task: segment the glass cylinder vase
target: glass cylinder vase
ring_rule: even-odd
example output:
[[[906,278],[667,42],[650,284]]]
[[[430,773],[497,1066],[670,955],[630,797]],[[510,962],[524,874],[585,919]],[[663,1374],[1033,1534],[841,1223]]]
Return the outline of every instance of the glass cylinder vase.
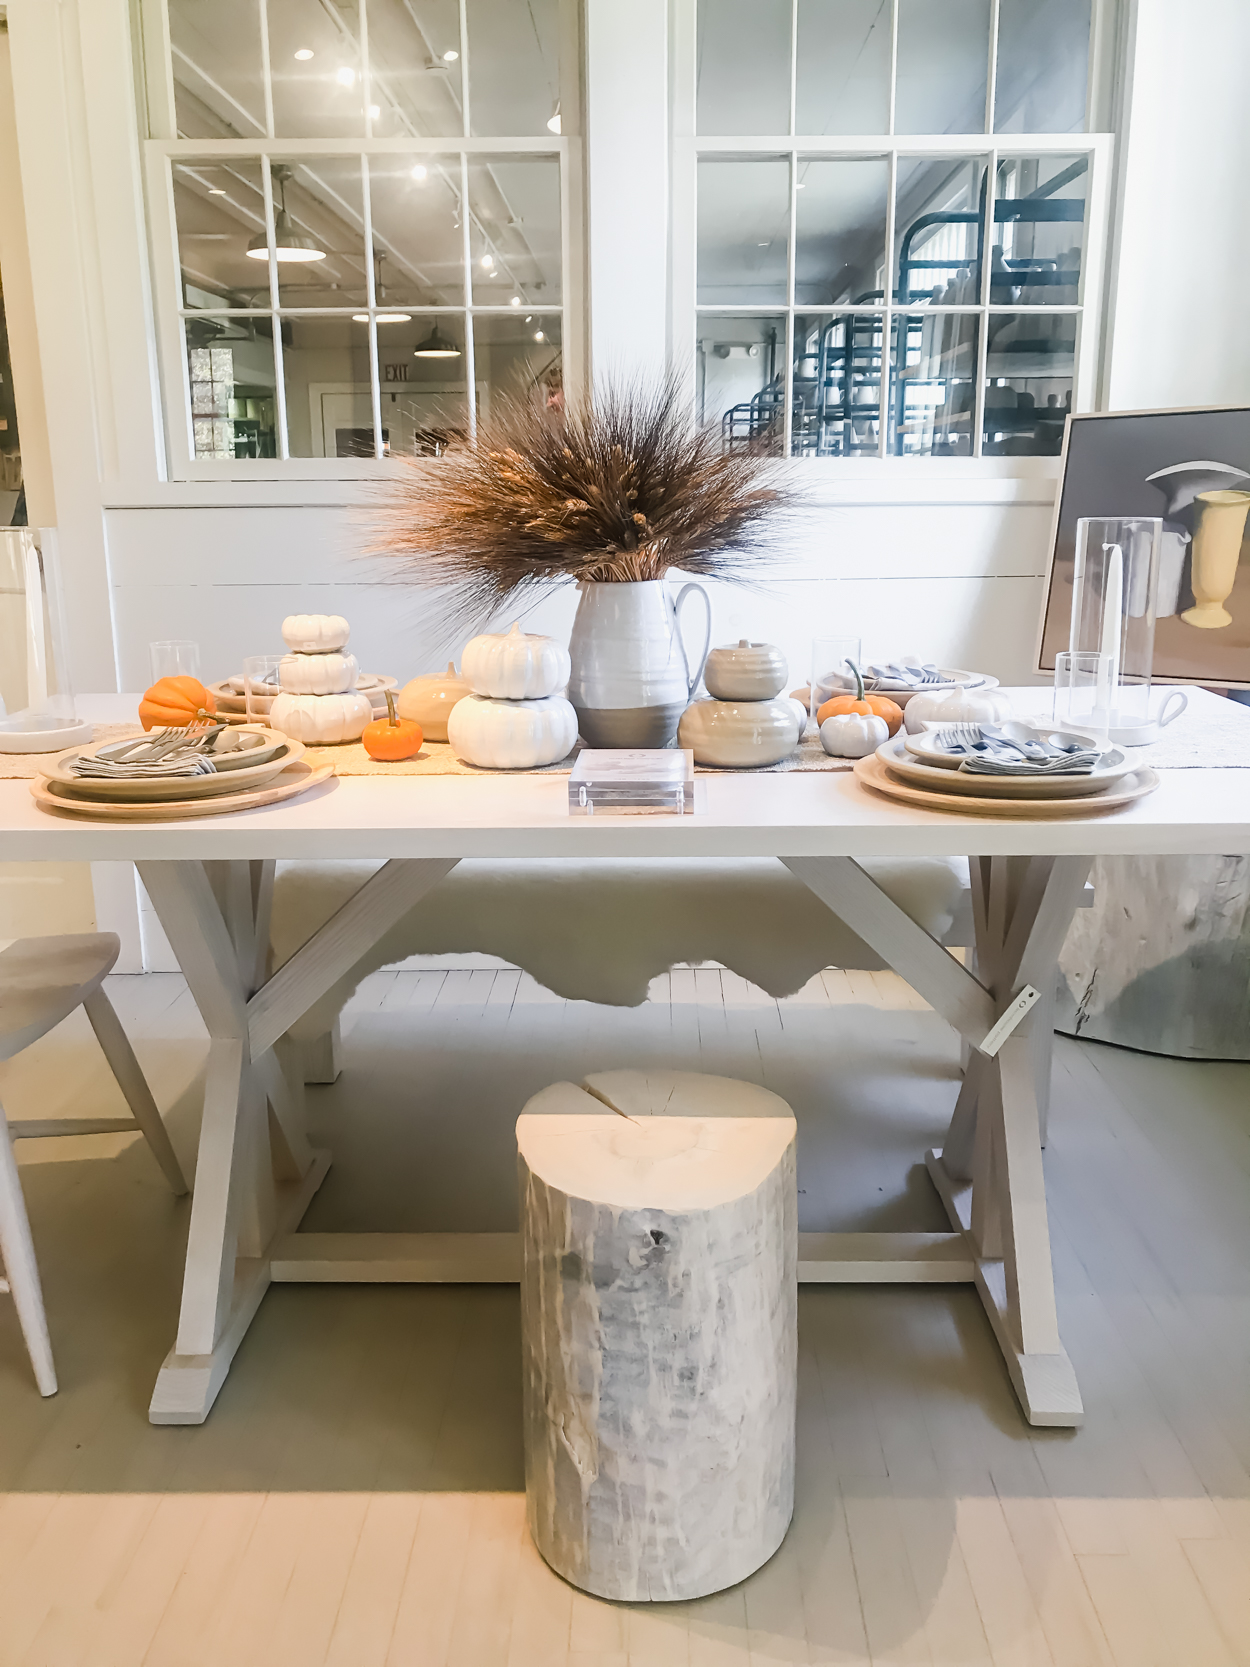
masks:
[[[55,559],[55,534],[48,529],[0,528],[0,752],[51,752],[92,740],[92,727],[78,718],[68,670],[63,616]]]
[[[1096,699],[1099,722],[1114,743],[1137,744],[1156,738],[1158,716],[1152,713],[1151,688],[1162,520],[1157,518],[1081,518],[1076,525],[1074,583],[1069,648],[1070,654],[1101,654],[1105,682]]]

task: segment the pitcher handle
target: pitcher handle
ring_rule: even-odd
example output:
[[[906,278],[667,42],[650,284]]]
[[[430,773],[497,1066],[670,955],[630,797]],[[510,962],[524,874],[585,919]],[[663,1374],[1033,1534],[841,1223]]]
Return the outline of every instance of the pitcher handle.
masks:
[[[1160,730],[1180,715],[1187,708],[1187,696],[1182,690],[1174,689],[1164,698],[1157,721]],[[1173,703],[1179,698],[1180,704],[1173,709]]]
[[[694,582],[689,582],[680,589],[672,604],[675,628],[678,642],[682,652],[688,683],[687,698],[691,699],[702,675],[709,649],[712,624],[710,598],[702,586]],[[705,634],[703,646],[695,670],[691,674],[691,664],[682,633],[680,617],[683,602],[692,591],[702,599],[705,610]]]

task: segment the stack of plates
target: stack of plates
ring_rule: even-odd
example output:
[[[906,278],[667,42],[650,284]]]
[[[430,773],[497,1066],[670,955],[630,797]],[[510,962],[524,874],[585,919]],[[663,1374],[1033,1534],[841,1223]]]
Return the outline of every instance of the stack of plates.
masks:
[[[148,776],[138,780],[80,777],[72,772],[74,758],[93,755],[103,744],[71,749],[58,755],[45,774],[32,781],[31,792],[42,809],[108,820],[162,820],[229,813],[290,798],[334,773],[331,765],[315,769],[303,760],[304,745],[272,730],[264,730],[261,748],[221,755],[215,773],[201,776]]]
[[[939,681],[906,687],[884,680],[872,679],[865,674],[865,686],[868,691],[886,695],[902,708],[916,694],[939,694],[958,689],[974,689],[987,690],[999,687],[999,680],[994,677],[956,668],[939,668]]]
[[[996,776],[961,771],[958,758],[934,749],[929,732],[911,736],[899,733],[855,765],[855,774],[862,783],[903,802],[957,813],[1035,818],[1087,815],[1127,805],[1158,787],[1157,775],[1130,762],[1119,748],[1103,750],[1092,773],[1068,775]],[[1029,736],[1042,740],[1051,732],[1028,728]]]
[[[218,714],[225,722],[243,722],[247,716],[244,679],[241,673],[208,686],[216,701]],[[385,695],[387,690],[393,691],[399,687],[398,679],[391,676],[361,673],[358,677],[356,688],[369,699],[375,716],[385,716],[387,711]],[[274,695],[254,697],[253,705],[261,715],[268,715]]]

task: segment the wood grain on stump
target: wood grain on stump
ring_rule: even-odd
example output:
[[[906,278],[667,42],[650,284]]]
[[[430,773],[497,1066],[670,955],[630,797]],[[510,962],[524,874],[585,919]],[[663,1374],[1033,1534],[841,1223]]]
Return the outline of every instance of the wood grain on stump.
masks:
[[[793,1509],[797,1336],[795,1122],[786,1102],[751,1084],[684,1073],[611,1072],[548,1088],[530,1101],[518,1121],[523,1253],[522,1296],[527,1511],[531,1533],[543,1557],[560,1574],[589,1593],[617,1600],[691,1599],[735,1585],[771,1557],[784,1537]]]

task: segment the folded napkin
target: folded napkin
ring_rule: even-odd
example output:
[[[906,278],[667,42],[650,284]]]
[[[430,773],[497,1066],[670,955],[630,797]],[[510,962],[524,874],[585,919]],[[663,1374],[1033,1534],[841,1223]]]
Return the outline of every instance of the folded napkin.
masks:
[[[948,682],[934,663],[910,664],[882,663],[865,666],[865,679],[875,688],[909,690]]]
[[[216,773],[216,767],[210,759],[201,753],[180,750],[151,761],[128,762],[79,756],[70,761],[70,772],[77,777],[93,779],[133,780],[170,777],[184,778]]]
[[[1028,776],[1082,775],[1091,773],[1097,765],[1099,754],[1095,752],[1074,754],[1040,760],[1031,760],[1003,748],[1002,752],[978,753],[964,759],[959,766],[960,772],[999,776]]]

